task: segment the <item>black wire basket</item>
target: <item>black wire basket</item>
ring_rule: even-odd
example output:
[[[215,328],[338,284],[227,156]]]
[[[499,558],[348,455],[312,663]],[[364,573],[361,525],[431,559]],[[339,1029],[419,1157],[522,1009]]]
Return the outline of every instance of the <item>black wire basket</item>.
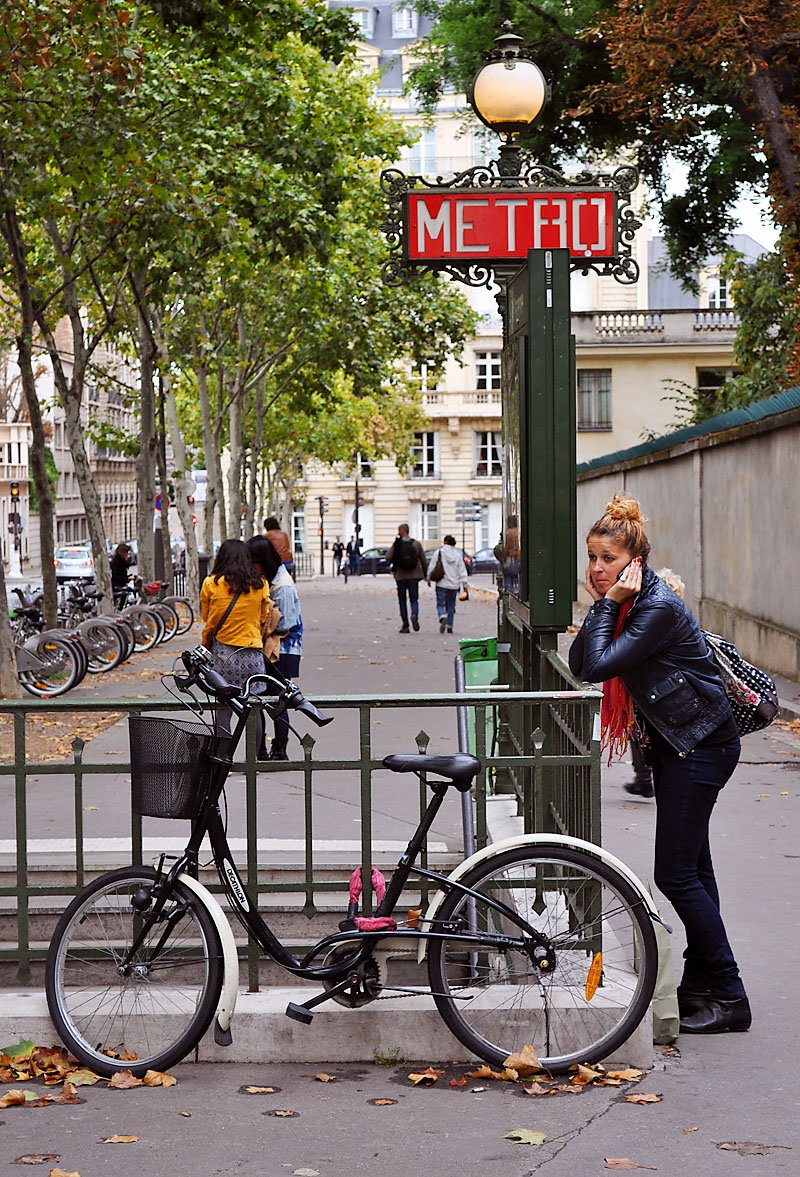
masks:
[[[203,795],[210,781],[213,766],[211,758],[215,739],[203,724],[154,716],[132,715],[129,720],[131,767],[131,799],[133,812],[144,817],[190,819],[196,815]]]

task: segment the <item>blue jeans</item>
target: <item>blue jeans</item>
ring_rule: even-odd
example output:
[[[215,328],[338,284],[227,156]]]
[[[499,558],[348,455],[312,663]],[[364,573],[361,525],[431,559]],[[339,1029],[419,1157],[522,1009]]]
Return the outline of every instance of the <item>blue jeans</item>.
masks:
[[[687,943],[681,987],[694,991],[710,988],[713,996],[731,1001],[743,996],[745,992],[720,912],[720,900],[712,863],[709,840],[709,821],[720,791],[732,774],[739,760],[740,744],[738,738],[728,743],[697,748],[683,758],[650,728],[653,754],[653,779],[657,809],[654,880],[657,886],[670,901],[685,927]]]
[[[420,581],[416,579],[397,579],[396,582],[400,614],[403,627],[407,629],[409,625],[409,616],[406,599],[406,595],[411,608],[411,616],[417,619],[419,610],[419,587]]]
[[[453,627],[458,589],[441,588],[438,584],[436,587],[436,601],[437,613],[440,618],[446,615],[446,624],[451,628]]]

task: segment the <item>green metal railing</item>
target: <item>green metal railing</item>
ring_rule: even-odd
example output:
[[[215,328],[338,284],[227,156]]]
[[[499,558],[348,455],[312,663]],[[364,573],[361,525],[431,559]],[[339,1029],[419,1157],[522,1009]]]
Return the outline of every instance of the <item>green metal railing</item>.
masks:
[[[526,830],[558,830],[586,838],[599,838],[599,744],[589,738],[599,699],[597,692],[568,690],[565,695],[552,688],[540,693],[505,693],[501,699],[486,693],[315,697],[322,710],[346,713],[316,741],[307,734],[301,741],[301,755],[293,762],[257,764],[254,727],[248,727],[243,757],[234,767],[245,779],[229,783],[229,791],[243,788],[245,804],[246,881],[253,894],[290,892],[303,898],[302,914],[315,915],[319,896],[327,891],[346,894],[350,865],[340,878],[315,877],[315,839],[318,835],[319,779],[357,778],[359,782],[360,854],[364,880],[363,911],[371,912],[369,880],[372,859],[374,775],[382,771],[381,756],[408,748],[410,741],[393,736],[401,712],[417,708],[427,712],[429,726],[435,726],[429,709],[451,711],[454,735],[456,708],[470,709],[476,735],[476,752],[483,765],[474,786],[476,847],[488,841],[487,802],[497,775],[509,775],[516,783]],[[145,862],[142,824],[146,820],[148,836],[165,832],[163,824],[131,814],[126,778],[130,775],[130,761],[100,762],[86,758],[87,746],[79,735],[72,740],[72,760],[33,762],[27,756],[28,719],[32,716],[98,713],[140,714],[146,712],[187,714],[182,702],[156,699],[84,700],[0,701],[0,721],[5,725],[0,763],[0,780],[5,798],[14,797],[13,829],[6,827],[4,837],[14,839],[16,876],[6,883],[10,870],[0,871],[0,913],[15,923],[16,945],[7,934],[0,944],[0,961],[17,963],[15,983],[30,984],[32,963],[43,958],[47,948],[30,929],[43,900],[55,900],[46,907],[60,907],[83,885],[93,868],[88,865],[85,798],[88,779],[99,775],[113,778],[114,794],[108,801],[115,814],[113,836],[128,839],[117,864]],[[269,778],[274,772],[302,777],[302,833],[304,849],[301,877],[288,882],[264,877],[258,850],[259,820],[270,801]],[[58,838],[74,839],[74,858],[64,853],[58,869],[45,878],[29,864],[32,802],[41,803],[32,780],[65,779],[72,798],[59,797],[71,828],[58,828]],[[508,740],[492,741],[488,733],[507,724],[502,713],[515,715]],[[258,987],[258,953],[252,945],[249,954],[251,987]],[[421,752],[427,748],[430,736],[421,730],[414,741]],[[427,803],[425,783],[419,783],[419,813]],[[558,662],[552,661],[553,681],[559,678]],[[188,835],[188,826],[182,822],[177,837]]]

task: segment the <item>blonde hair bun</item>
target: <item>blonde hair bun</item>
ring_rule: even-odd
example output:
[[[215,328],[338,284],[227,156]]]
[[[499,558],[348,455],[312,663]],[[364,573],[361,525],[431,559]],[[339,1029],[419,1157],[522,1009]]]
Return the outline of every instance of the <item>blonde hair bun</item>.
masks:
[[[630,497],[614,493],[612,500],[606,504],[605,511],[606,516],[615,520],[623,521],[643,526],[646,520],[642,512],[638,501]]]

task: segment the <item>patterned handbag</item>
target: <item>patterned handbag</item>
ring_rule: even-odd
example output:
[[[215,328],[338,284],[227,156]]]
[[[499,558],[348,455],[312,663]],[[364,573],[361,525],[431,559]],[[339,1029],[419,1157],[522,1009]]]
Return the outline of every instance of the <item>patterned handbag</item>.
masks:
[[[773,721],[778,713],[778,697],[775,683],[770,676],[744,659],[734,644],[727,641],[718,635],[704,631],[704,635],[720,672],[733,713],[734,719],[742,736],[763,729]]]

